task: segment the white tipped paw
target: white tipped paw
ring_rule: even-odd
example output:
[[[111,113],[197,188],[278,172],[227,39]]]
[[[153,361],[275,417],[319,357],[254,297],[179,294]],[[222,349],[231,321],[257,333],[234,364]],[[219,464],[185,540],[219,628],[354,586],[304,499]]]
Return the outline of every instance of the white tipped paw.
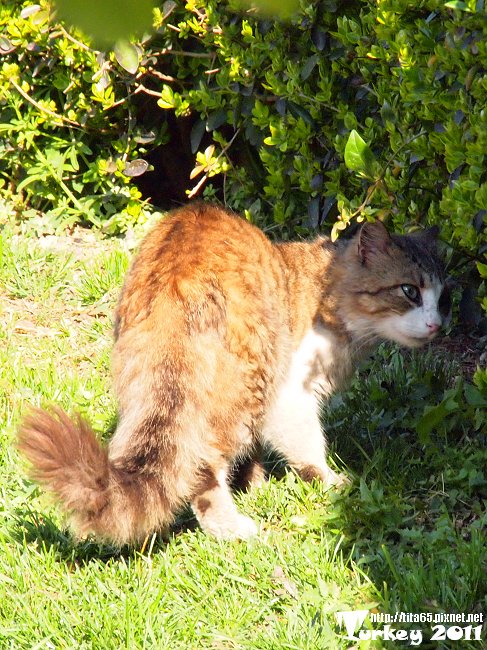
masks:
[[[230,540],[235,539],[250,539],[258,534],[258,527],[252,519],[239,513],[237,513],[224,522],[220,521],[206,521],[202,527],[207,532],[220,539]]]
[[[350,483],[350,479],[344,474],[335,472],[328,467],[326,474],[323,480],[326,486],[332,486],[338,488],[344,487]]]
[[[234,537],[241,539],[248,539],[257,535],[258,533],[258,528],[255,522],[251,518],[244,515],[238,514],[236,521],[234,532]]]

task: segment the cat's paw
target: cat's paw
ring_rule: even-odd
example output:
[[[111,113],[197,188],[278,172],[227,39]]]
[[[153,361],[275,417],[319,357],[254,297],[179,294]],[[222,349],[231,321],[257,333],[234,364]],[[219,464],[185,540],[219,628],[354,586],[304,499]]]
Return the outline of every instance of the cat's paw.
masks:
[[[297,468],[298,473],[302,479],[307,482],[311,482],[312,480],[317,479],[324,483],[325,486],[338,488],[348,484],[350,481],[346,475],[335,472],[325,464],[317,465],[312,465],[302,465]]]
[[[245,540],[254,537],[258,534],[258,528],[255,522],[250,518],[237,512],[235,515],[230,517],[224,522],[220,521],[216,522],[206,521],[202,528],[207,532],[213,535],[219,539],[229,540],[240,539]]]
[[[327,470],[323,477],[323,481],[327,487],[341,488],[345,486],[350,484],[350,478],[344,474],[335,472],[328,467]]]
[[[234,533],[233,537],[239,539],[249,539],[258,535],[258,526],[251,518],[244,515],[238,514],[234,527]]]

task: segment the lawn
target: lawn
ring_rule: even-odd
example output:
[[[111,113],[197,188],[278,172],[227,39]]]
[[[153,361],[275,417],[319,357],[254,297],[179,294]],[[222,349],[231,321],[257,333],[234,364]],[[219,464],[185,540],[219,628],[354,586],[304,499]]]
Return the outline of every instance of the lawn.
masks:
[[[461,377],[462,367],[438,348],[410,355],[385,346],[360,371],[349,392],[335,396],[322,412],[331,443],[331,460],[351,475],[351,485],[338,494],[300,481],[294,474],[280,471],[263,488],[236,497],[242,511],[261,523],[260,535],[250,542],[221,542],[200,533],[189,511],[182,512],[169,538],[151,537],[139,548],[116,549],[87,540],[75,541],[65,527],[59,511],[27,478],[26,465],[14,449],[15,431],[27,405],[59,404],[68,411],[78,410],[88,417],[102,437],[113,430],[117,412],[110,385],[111,315],[132,251],[131,239],[106,238],[80,228],[58,237],[51,233],[48,220],[37,218],[15,227],[9,219],[0,232],[0,649],[48,648],[119,649],[320,649],[402,647],[402,641],[350,641],[336,622],[335,612],[354,610],[390,613],[462,613],[480,616],[487,614],[487,551],[486,547],[487,445],[485,389]],[[466,622],[457,624],[456,640],[430,641],[434,622],[396,624],[402,629],[422,629],[422,647],[486,648],[487,631],[468,631]],[[380,630],[385,626],[366,619],[363,629]],[[468,640],[478,633],[483,641]]]

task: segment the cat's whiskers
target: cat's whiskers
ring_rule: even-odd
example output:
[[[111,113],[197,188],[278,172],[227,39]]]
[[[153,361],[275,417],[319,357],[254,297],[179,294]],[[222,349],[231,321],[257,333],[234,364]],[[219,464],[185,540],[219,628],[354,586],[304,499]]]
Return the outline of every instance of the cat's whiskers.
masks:
[[[390,308],[389,310],[389,314],[391,315],[395,315],[402,316],[404,312],[403,312],[399,310],[394,308]]]
[[[367,328],[368,329],[363,330],[359,336],[353,339],[353,350],[356,355],[368,347],[376,342],[381,338],[378,334],[372,325]]]

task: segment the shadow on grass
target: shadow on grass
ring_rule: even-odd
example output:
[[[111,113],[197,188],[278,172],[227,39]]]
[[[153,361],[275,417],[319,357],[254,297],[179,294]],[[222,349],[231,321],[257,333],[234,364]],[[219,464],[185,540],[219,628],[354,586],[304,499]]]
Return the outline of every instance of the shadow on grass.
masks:
[[[121,547],[95,541],[94,538],[78,539],[67,529],[60,528],[50,517],[25,508],[17,508],[9,532],[11,538],[20,545],[30,546],[34,545],[54,554],[57,561],[62,562],[74,562],[80,565],[94,561],[111,561],[118,558],[128,558],[137,554],[164,552],[168,544],[177,537],[186,533],[198,530],[199,526],[194,514],[189,505],[178,512],[172,524],[167,531],[149,535],[141,544],[125,545]],[[266,471],[274,473],[281,477],[285,475],[285,464],[276,458],[270,458],[266,463]],[[243,486],[239,484],[235,486],[235,493],[249,491]]]
[[[68,530],[60,528],[51,518],[44,516],[40,517],[36,512],[17,509],[13,523],[10,529],[10,536],[18,545],[31,546],[36,546],[53,555],[58,562],[73,562],[77,565],[82,566],[93,561],[100,562],[108,562],[122,558],[127,560],[137,554],[148,555],[165,551],[166,547],[177,536],[197,529],[197,521],[188,507],[178,514],[173,524],[167,532],[150,535],[140,544],[126,545],[120,547],[106,543],[98,542],[92,538],[78,539]]]
[[[86,564],[93,560],[105,562],[121,557],[128,558],[134,550],[127,546],[119,548],[110,545],[97,543],[89,539],[83,540],[76,540],[69,531],[60,529],[53,520],[45,516],[41,517],[35,512],[17,509],[15,516],[15,522],[10,531],[12,539],[21,545],[30,546],[36,546],[45,552],[53,554],[56,560],[60,562],[74,562],[80,565]]]
[[[82,564],[92,561],[109,561],[119,558],[127,559],[137,553],[147,553],[164,552],[167,544],[180,535],[198,530],[199,525],[189,505],[178,511],[172,524],[167,531],[150,535],[140,544],[125,545],[121,547],[95,541],[93,538],[77,539],[69,530],[60,528],[53,519],[26,508],[17,508],[10,531],[10,536],[16,543],[29,546],[34,545],[54,554],[57,561],[62,562],[70,561]],[[286,474],[286,464],[272,453],[267,453],[264,462],[266,473],[281,478]],[[238,474],[241,468],[237,468],[234,477],[233,488],[235,493],[246,492],[250,489],[240,478]],[[117,420],[116,416],[111,420],[104,438],[109,438],[116,428]]]

